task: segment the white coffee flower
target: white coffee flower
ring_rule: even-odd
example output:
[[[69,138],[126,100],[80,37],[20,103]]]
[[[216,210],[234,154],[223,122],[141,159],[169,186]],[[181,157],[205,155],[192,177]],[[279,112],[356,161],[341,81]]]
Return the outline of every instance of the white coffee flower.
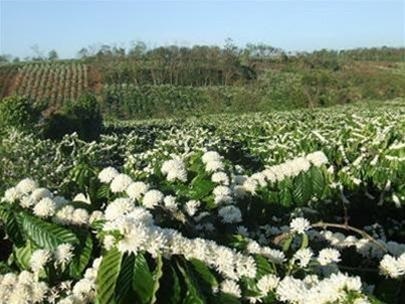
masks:
[[[21,196],[20,202],[20,206],[24,208],[29,208],[36,204],[38,202],[35,200],[30,196],[23,196],[22,198]]]
[[[216,196],[231,196],[232,194],[232,192],[230,188],[226,186],[216,186],[213,191],[213,194]]]
[[[229,178],[225,172],[219,171],[221,172],[215,172],[212,176],[211,178],[212,182],[225,185],[229,185]]]
[[[176,200],[176,197],[171,195],[167,195],[169,196],[165,196],[163,200],[164,204],[164,206],[168,209],[172,211],[176,211],[178,208]]]
[[[106,167],[108,168],[103,169],[98,175],[99,180],[103,183],[110,183],[119,173],[115,168],[111,167]]]
[[[307,219],[300,217],[292,220],[290,224],[290,230],[293,232],[297,233],[302,234],[310,228],[310,223]]]
[[[92,212],[89,219],[89,223],[91,224],[96,221],[104,219],[104,213],[102,211],[96,210]]]
[[[313,254],[312,250],[308,248],[304,248],[297,251],[294,255],[294,260],[298,260],[299,261],[299,265],[300,267],[305,268],[309,263],[313,255]]]
[[[7,189],[4,194],[4,196],[2,200],[10,203],[14,203],[16,201],[21,197],[21,193],[16,189],[18,188],[13,187],[8,189]]]
[[[151,209],[153,208],[161,202],[162,202],[164,197],[163,193],[158,190],[156,190],[152,189],[145,193],[145,194],[142,201],[144,206],[149,209]]]
[[[143,195],[148,191],[149,187],[148,185],[143,182],[139,181],[138,182],[134,182],[130,184],[126,190],[126,192],[129,197],[137,200],[141,198],[142,194]]]
[[[89,222],[89,216],[90,218],[88,211],[82,208],[78,208],[74,210],[72,217],[72,223],[76,225],[87,225]]]
[[[72,205],[67,205],[58,210],[54,218],[55,221],[62,224],[69,224],[72,222],[73,218],[73,214],[75,210]]]
[[[181,180],[179,181],[186,182],[187,180],[187,173],[184,162],[182,160],[178,159],[172,159],[166,161],[162,164],[161,171],[163,174],[167,176],[167,180],[170,181]]]
[[[208,173],[224,170],[225,168],[225,167],[223,163],[220,161],[214,160],[206,163],[206,172],[210,172]]]
[[[405,275],[405,253],[404,253],[397,259],[394,257],[390,255],[386,254],[380,262],[380,271],[385,275],[392,278],[398,278],[403,275]]]
[[[117,198],[106,207],[105,212],[105,218],[110,221],[114,220],[120,216],[128,213],[134,210],[135,206],[132,200],[133,199],[121,198]]]
[[[255,194],[259,186],[259,182],[257,180],[250,177],[246,179],[246,180],[243,184],[243,188],[244,188],[246,192],[248,192],[252,194]]]
[[[35,272],[38,272],[43,269],[44,266],[50,261],[51,255],[51,254],[49,250],[42,249],[38,249],[32,253],[30,260],[30,265],[31,269]]]
[[[317,259],[320,265],[324,266],[334,262],[336,263],[340,261],[340,253],[336,249],[330,248],[325,248],[320,251]]]
[[[54,253],[55,261],[56,263],[62,265],[60,266],[65,267],[72,259],[74,255],[73,254],[74,247],[70,244],[66,243],[67,244],[62,244],[58,246],[57,247]]]
[[[207,164],[208,162],[213,161],[220,161],[221,159],[221,157],[218,152],[214,151],[206,151],[202,157],[202,159],[203,163]]]
[[[46,197],[42,199],[34,206],[33,211],[33,213],[37,216],[42,218],[51,216],[55,214],[56,206],[56,205],[52,199],[48,197]]]
[[[16,188],[19,192],[23,194],[27,194],[33,191],[38,187],[37,183],[34,180],[27,178],[22,180],[17,184]]]
[[[312,153],[311,153],[306,156],[306,159],[316,166],[319,167],[324,164],[328,164],[328,160],[325,154],[321,151],[317,151]]]
[[[115,244],[116,240],[114,236],[110,235],[106,235],[103,240],[103,244],[106,249],[107,250],[108,250],[112,249]]]
[[[128,187],[133,181],[132,181],[131,177],[125,174],[119,174],[115,176],[110,185],[111,190],[113,193],[117,193],[125,191]]]
[[[230,280],[226,280],[222,282],[220,286],[221,290],[221,292],[225,293],[230,294],[238,298],[242,297],[241,296],[241,290],[239,286],[236,281]]]
[[[186,212],[189,216],[194,216],[197,211],[199,206],[200,206],[200,202],[196,200],[190,200],[185,204],[184,208]]]
[[[272,274],[269,274],[262,276],[257,283],[257,286],[262,295],[267,295],[267,293],[274,290],[278,285],[280,279],[274,275]]]

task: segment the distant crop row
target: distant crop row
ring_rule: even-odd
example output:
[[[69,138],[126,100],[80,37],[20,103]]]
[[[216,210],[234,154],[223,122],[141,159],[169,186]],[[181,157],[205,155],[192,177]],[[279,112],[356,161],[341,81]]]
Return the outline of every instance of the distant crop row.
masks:
[[[17,69],[15,66],[10,65],[8,66],[2,67],[0,70],[0,97],[3,97],[7,95],[8,88],[10,85],[14,77],[18,70]]]
[[[13,93],[24,96],[28,96],[31,98],[38,100],[46,100],[50,102],[50,105],[58,105],[64,102],[63,101],[76,99],[87,88],[88,78],[86,65],[78,63],[74,64],[69,64],[41,63],[39,64],[30,64],[22,66],[18,71],[15,82],[15,88]]]

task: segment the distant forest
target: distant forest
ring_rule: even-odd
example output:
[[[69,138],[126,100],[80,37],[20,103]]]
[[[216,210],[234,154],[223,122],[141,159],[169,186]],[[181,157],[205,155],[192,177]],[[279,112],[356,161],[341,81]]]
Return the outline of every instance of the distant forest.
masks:
[[[382,47],[378,48],[362,48],[347,50],[326,50],[292,53],[264,44],[249,44],[241,48],[228,39],[224,47],[197,45],[192,47],[166,46],[150,48],[143,42],[134,43],[129,49],[106,45],[81,49],[78,53],[78,59],[59,60],[56,50],[50,51],[46,56],[37,50],[37,56],[22,61],[11,56],[0,56],[0,92],[1,96],[16,95],[25,95],[33,99],[42,99],[54,107],[77,98],[84,92],[96,95],[106,115],[115,118],[138,118],[176,115],[192,111],[197,113],[235,112],[322,106],[353,102],[365,99],[387,99],[405,96],[405,48]]]

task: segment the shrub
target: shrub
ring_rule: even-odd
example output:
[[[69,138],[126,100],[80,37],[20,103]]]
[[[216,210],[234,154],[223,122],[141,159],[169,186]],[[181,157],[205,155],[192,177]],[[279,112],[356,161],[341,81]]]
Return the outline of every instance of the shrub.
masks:
[[[87,94],[80,97],[77,101],[66,103],[62,109],[59,112],[52,115],[48,118],[44,126],[44,137],[52,139],[60,139],[66,134],[77,133],[80,139],[87,141],[97,140],[100,135],[103,121],[98,101],[93,95]]]
[[[0,103],[0,130],[4,130],[9,128],[13,128],[17,129],[21,131],[28,131],[32,129],[38,122],[41,116],[40,111],[30,100],[24,97],[14,96],[10,96],[2,99]]]

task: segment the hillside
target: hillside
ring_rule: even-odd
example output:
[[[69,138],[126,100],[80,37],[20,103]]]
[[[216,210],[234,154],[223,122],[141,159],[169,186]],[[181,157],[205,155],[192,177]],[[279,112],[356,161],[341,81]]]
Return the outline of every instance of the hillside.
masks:
[[[183,48],[168,47],[123,54],[115,50],[100,50],[97,54],[85,56],[79,60],[51,61],[41,61],[4,65],[0,66],[0,97],[15,95],[27,96],[36,101],[46,102],[48,106],[56,109],[65,103],[76,99],[86,91],[96,95],[106,116],[112,118],[136,119],[182,115],[229,112],[246,112],[266,110],[324,106],[350,103],[368,99],[389,99],[405,96],[405,66],[403,49],[363,49],[337,52],[331,51],[322,51],[305,54],[289,55],[278,49],[262,49],[258,48],[244,49],[204,47]]]

